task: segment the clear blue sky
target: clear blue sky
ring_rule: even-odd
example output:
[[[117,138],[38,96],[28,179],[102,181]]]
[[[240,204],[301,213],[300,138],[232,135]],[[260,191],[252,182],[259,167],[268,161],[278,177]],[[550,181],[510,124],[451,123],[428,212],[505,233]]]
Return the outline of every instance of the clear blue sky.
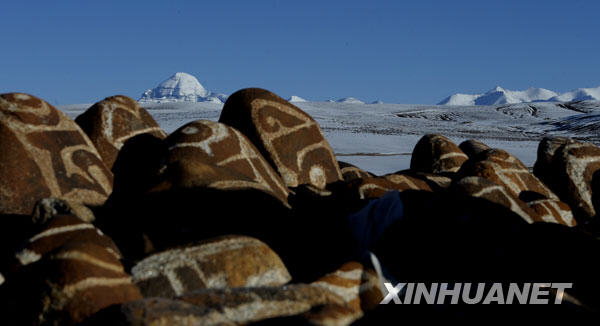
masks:
[[[240,88],[255,86],[269,89],[284,97],[296,95],[315,100],[353,96],[366,101],[380,100],[396,103],[435,103],[455,92],[482,92],[499,85],[509,89],[523,89],[531,86],[542,87],[561,92],[581,87],[600,87],[600,0],[534,1],[522,0],[486,1],[482,0],[410,1],[225,1],[14,1],[3,1],[0,9],[0,92],[23,91],[42,97],[53,104],[88,103],[119,93],[138,98],[145,89],[152,88],[175,72],[182,71],[194,74],[207,89],[230,94]]]

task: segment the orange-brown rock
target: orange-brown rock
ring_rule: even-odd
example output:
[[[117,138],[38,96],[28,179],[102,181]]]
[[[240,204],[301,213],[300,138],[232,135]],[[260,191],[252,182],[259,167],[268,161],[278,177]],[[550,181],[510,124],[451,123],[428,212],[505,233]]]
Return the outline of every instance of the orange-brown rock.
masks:
[[[120,304],[135,300],[141,299],[141,295],[138,289],[133,285],[129,276],[124,272],[123,267],[115,255],[104,247],[91,242],[71,241],[49,254],[41,261],[29,267],[27,278],[19,280],[21,285],[21,291],[18,295],[19,299],[19,311],[16,320],[22,323],[61,325],[74,325],[79,323],[101,310],[115,304]]]
[[[346,162],[338,161],[339,166],[344,180],[346,181],[350,181],[355,179],[373,177],[373,175],[372,174]]]
[[[363,316],[364,312],[374,309],[380,303],[383,298],[380,281],[375,271],[371,269],[364,268],[362,264],[355,262],[350,262],[344,264],[337,270],[320,278],[311,285],[325,289],[341,297],[347,303],[343,306],[337,305],[327,305],[322,309],[307,313],[303,316],[313,325],[348,325]]]
[[[538,198],[559,199],[549,188],[530,172],[524,164],[514,156],[503,150],[497,149],[489,149],[479,154],[473,159],[469,159],[460,169],[459,174],[463,176],[479,176],[490,180],[495,183],[503,186],[515,197],[530,201],[529,199],[522,197],[527,194],[535,194]]]
[[[265,160],[245,136],[235,129],[224,124],[210,121],[199,120],[187,124],[173,132],[166,140],[168,148],[168,152],[166,160],[167,168],[164,174],[167,179],[155,187],[154,191],[161,191],[167,189],[212,188],[222,190],[230,190],[253,189],[268,193],[282,202],[287,203],[288,190],[278,175]]]
[[[470,196],[485,199],[493,203],[504,206],[517,214],[524,220],[529,223],[540,222],[548,222],[561,224],[569,226],[576,225],[570,211],[566,205],[558,200],[546,199],[541,199],[529,202],[526,202],[516,197],[505,187],[486,178],[475,176],[467,176],[453,183],[452,190]]]
[[[280,317],[296,316],[313,309],[332,304],[343,306],[344,302],[341,298],[324,289],[303,284],[278,287],[266,287],[223,289],[208,289],[196,291],[175,299],[155,298],[148,298],[127,303],[104,310],[90,319],[86,325],[104,325],[108,324],[129,325],[192,325],[221,326],[244,325],[268,319]]]
[[[348,187],[357,194],[358,198],[363,199],[372,199],[381,197],[387,192],[396,190],[401,192],[408,190],[413,190],[432,191],[432,190],[429,184],[423,180],[409,175],[399,174],[389,174],[381,177],[372,177],[352,180],[348,183]]]
[[[595,216],[597,212],[594,203],[598,201],[593,192],[593,188],[600,181],[597,170],[600,170],[600,148],[591,143],[569,142],[559,147],[555,152],[552,162],[552,175],[553,181],[551,185],[561,200],[568,203],[577,219],[588,220]]]
[[[102,205],[112,190],[112,174],[106,167],[93,144],[77,124],[45,101],[30,95],[19,93],[0,94],[0,150],[2,154],[0,158],[0,213],[13,214],[30,214],[35,203],[42,198],[55,197],[91,205]]]
[[[415,146],[412,154],[410,166],[410,170],[417,172],[435,173],[452,172],[458,171],[461,166],[468,158],[459,147],[446,137],[438,134],[429,134],[422,137]]]
[[[324,188],[327,184],[343,179],[331,147],[325,139],[319,126],[310,116],[297,107],[265,89],[251,88],[241,90],[231,95],[227,100],[223,108],[219,121],[237,129],[247,136],[284,180],[285,184],[290,187],[294,187],[304,184],[311,184],[319,188]]]
[[[537,215],[526,203],[512,195],[505,187],[485,178],[477,176],[468,176],[459,180],[452,185],[454,191],[474,197],[485,199],[493,203],[501,205],[511,210],[529,223],[531,223],[542,220],[536,220]]]
[[[84,243],[93,243],[103,248],[110,253],[118,260],[122,258],[121,253],[112,240],[104,234],[92,224],[84,221],[73,215],[57,215],[43,225],[38,233],[29,238],[24,248],[16,252],[15,257],[20,266],[25,266],[37,262],[47,254],[52,252],[65,244],[71,242]]]
[[[263,242],[253,238],[242,236],[225,236],[205,241],[199,244],[172,249],[149,256],[136,264],[132,269],[132,279],[146,297],[172,297],[200,289],[211,288],[276,286],[285,284],[290,281],[291,277],[277,254]]]
[[[577,224],[572,212],[571,208],[565,203],[559,200],[555,199],[540,199],[528,202],[527,201],[527,205],[537,213],[543,221],[562,224],[568,226],[574,226]]]
[[[490,147],[484,143],[480,141],[474,139],[470,139],[465,141],[463,141],[460,145],[459,143],[459,147],[469,158],[473,158],[475,157],[479,154],[489,149],[490,149]]]
[[[225,319],[236,324],[242,324],[271,318],[298,315],[320,306],[333,305],[345,306],[346,302],[342,298],[328,290],[315,286],[302,284],[277,287],[266,287],[201,290],[178,297],[181,301],[209,309],[214,313],[224,315]]]
[[[151,115],[134,100],[124,95],[117,95],[106,98],[95,104],[82,114],[77,117],[75,121],[89,137],[102,157],[107,167],[111,169],[119,151],[127,139],[143,133],[149,133],[161,139],[167,136],[158,125]]]

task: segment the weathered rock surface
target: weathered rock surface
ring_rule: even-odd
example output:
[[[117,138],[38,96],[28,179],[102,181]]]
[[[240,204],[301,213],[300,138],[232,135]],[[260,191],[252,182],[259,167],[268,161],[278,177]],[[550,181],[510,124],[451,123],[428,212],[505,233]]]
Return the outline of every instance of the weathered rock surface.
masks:
[[[460,145],[459,143],[459,147],[469,158],[473,158],[475,157],[479,154],[489,149],[490,149],[490,147],[484,143],[480,141],[474,139],[470,139],[465,141],[463,141]]]
[[[0,150],[3,154],[0,158],[0,213],[11,214],[30,214],[35,203],[42,198],[54,197],[92,205],[102,205],[112,190],[112,174],[106,167],[92,143],[75,122],[46,102],[33,96],[19,93],[0,94]]]
[[[357,195],[359,199],[372,199],[381,197],[387,192],[396,190],[401,192],[408,190],[433,191],[431,187],[425,180],[409,175],[401,174],[389,174],[381,177],[371,177],[351,180],[348,185]]]
[[[300,284],[280,287],[268,287],[221,289],[209,289],[197,291],[174,299],[154,298],[148,298],[127,303],[106,309],[90,319],[85,325],[104,325],[108,322],[124,325],[242,325],[271,318],[299,315],[312,309],[327,305],[338,305],[343,307],[346,303],[339,297],[326,290],[309,285]]]
[[[429,134],[422,137],[416,145],[413,151],[410,165],[410,169],[416,172],[436,173],[451,172],[457,172],[461,166],[468,158],[459,147],[446,137],[438,134]]]
[[[126,96],[121,95],[117,95],[106,98],[95,104],[82,114],[77,117],[75,121],[88,136],[95,146],[107,166],[111,169],[119,151],[127,139],[143,133],[148,133],[162,139],[167,136],[158,125],[151,115],[134,100]]]
[[[254,189],[262,191],[271,195],[285,203],[287,199],[288,190],[279,177],[245,136],[235,129],[223,124],[210,121],[197,121],[186,124],[171,134],[166,140],[169,152],[166,160],[167,168],[165,174],[168,179],[156,187],[157,189],[172,188],[188,188],[201,187],[212,188],[221,190]]]
[[[324,188],[327,184],[343,179],[333,152],[330,146],[323,136],[320,128],[313,118],[295,106],[276,95],[266,90],[255,88],[241,90],[231,95],[227,100],[223,108],[219,121],[237,129],[246,135],[273,167],[281,176],[288,187],[295,187],[302,184],[311,184],[319,188]]]
[[[486,178],[477,176],[468,176],[459,180],[452,185],[452,191],[465,194],[474,197],[485,199],[493,203],[501,205],[509,209],[517,214],[522,218],[529,223],[537,222],[542,220],[527,204],[518,198],[514,197],[511,192],[504,187]]]
[[[576,217],[582,221],[591,220],[596,214],[596,209],[593,203],[598,201],[593,193],[593,185],[598,183],[599,179],[597,171],[600,170],[600,148],[590,143],[581,143],[567,143],[559,147],[555,152],[552,162],[552,171],[553,179],[552,186],[562,201],[566,202],[571,208]]]
[[[495,183],[503,186],[510,192],[512,196],[528,201],[544,198],[549,199],[559,199],[551,190],[528,170],[522,162],[515,157],[504,150],[496,149],[491,149],[483,152],[478,155],[473,159],[469,159],[460,169],[459,174],[463,176],[477,176],[485,178]]]
[[[20,292],[15,291],[17,299],[17,307],[15,320],[22,324],[29,323],[47,325],[75,325],[104,308],[113,305],[140,299],[141,295],[138,289],[132,284],[129,276],[124,272],[123,267],[115,255],[104,247],[91,242],[71,241],[45,257],[38,263],[28,267],[16,282],[20,285]]]
[[[73,215],[57,215],[48,221],[41,229],[41,231],[29,238],[24,248],[18,251],[15,255],[17,262],[22,266],[28,265],[38,261],[47,254],[52,252],[57,249],[70,242],[85,243],[93,243],[103,248],[112,254],[114,258],[118,260],[122,258],[121,253],[112,240],[104,234],[92,224],[84,221]]]
[[[291,316],[306,312],[316,307],[326,305],[335,305],[346,306],[345,300],[329,291],[315,286],[298,284],[279,287],[269,287],[222,289],[215,289],[203,290],[181,296],[179,300],[201,307],[216,309],[229,321],[240,324],[276,317]]]
[[[152,255],[136,264],[132,269],[132,279],[146,297],[171,297],[204,288],[223,288],[246,287],[275,286],[282,285],[290,281],[291,277],[279,257],[264,243],[256,239],[243,236],[226,236],[205,241],[200,244],[173,249]]]
[[[39,225],[43,224],[58,215],[72,215],[76,216],[82,220],[90,223],[95,220],[94,214],[90,208],[78,202],[71,201],[55,198],[45,198],[40,200],[35,204],[32,216],[32,222]]]
[[[346,162],[338,161],[339,166],[344,180],[346,181],[350,181],[355,179],[373,177],[374,175],[355,166]]]
[[[374,309],[381,301],[384,298],[380,288],[380,282],[374,270],[364,268],[362,264],[355,262],[350,262],[343,265],[337,270],[327,275],[312,283],[311,285],[325,289],[340,296],[347,304],[343,306],[337,305],[328,305],[319,311],[309,312],[305,314],[305,318],[313,325],[348,325],[363,316],[365,312]]]
[[[551,189],[556,188],[553,184],[554,181],[553,168],[552,162],[557,149],[566,144],[577,143],[577,141],[564,137],[544,137],[539,144],[537,152],[537,158],[533,168],[533,173]]]

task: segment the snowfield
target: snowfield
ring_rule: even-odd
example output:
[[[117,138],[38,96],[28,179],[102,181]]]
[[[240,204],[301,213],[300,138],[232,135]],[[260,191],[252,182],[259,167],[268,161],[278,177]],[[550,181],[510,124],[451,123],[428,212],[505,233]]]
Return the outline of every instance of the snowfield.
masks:
[[[600,102],[594,101],[563,102],[542,102],[479,106],[383,104],[370,104],[346,102],[299,102],[293,103],[309,114],[318,122],[340,161],[351,163],[376,174],[384,174],[409,168],[412,150],[419,139],[427,133],[439,133],[448,137],[457,144],[467,139],[477,139],[492,147],[504,149],[518,157],[526,165],[531,167],[535,163],[538,141],[546,135],[565,136],[600,143]],[[180,102],[152,103],[140,103],[149,111],[164,130],[169,133],[188,122],[200,119],[217,121],[223,104],[207,102]],[[91,104],[58,106],[73,119],[92,105]]]

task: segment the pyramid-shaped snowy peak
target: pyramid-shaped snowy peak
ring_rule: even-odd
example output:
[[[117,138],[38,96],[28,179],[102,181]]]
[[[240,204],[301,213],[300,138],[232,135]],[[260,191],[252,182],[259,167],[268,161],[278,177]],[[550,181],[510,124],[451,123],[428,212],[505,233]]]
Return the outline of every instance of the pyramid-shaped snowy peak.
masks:
[[[144,92],[139,100],[141,102],[177,102],[181,101],[190,102],[209,102],[222,103],[227,97],[226,95],[213,93],[205,89],[193,75],[183,72],[177,72],[154,88]]]

